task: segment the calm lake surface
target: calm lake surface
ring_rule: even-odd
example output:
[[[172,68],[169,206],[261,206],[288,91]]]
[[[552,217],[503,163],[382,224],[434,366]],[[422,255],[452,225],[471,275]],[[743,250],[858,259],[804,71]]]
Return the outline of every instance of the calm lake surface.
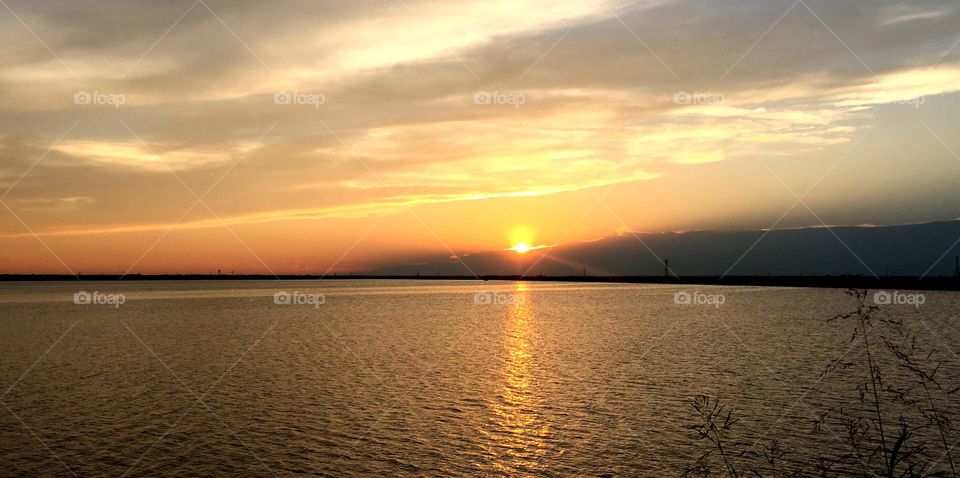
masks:
[[[705,449],[687,427],[695,421],[690,402],[698,393],[719,396],[736,409],[740,439],[761,444],[776,436],[799,454],[843,452],[838,430],[811,435],[811,420],[828,407],[858,401],[853,376],[819,377],[825,366],[845,352],[852,363],[862,360],[863,351],[850,347],[851,324],[825,322],[855,304],[840,290],[604,284],[392,281],[256,282],[130,282],[10,283],[0,285],[0,476],[81,476],[679,476]],[[960,293],[926,292],[923,306],[890,306],[890,313],[906,321],[946,362],[941,372],[945,387],[957,388]],[[676,304],[676,293],[722,294],[722,304]],[[948,413],[960,417],[956,400],[943,404]]]

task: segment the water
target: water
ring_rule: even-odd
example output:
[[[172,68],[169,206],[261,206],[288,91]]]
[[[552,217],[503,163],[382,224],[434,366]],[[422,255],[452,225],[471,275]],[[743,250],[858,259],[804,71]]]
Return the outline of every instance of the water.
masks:
[[[825,320],[852,307],[851,299],[837,290],[685,287],[685,291],[724,295],[723,305],[676,305],[677,286],[474,282],[330,281],[326,282],[102,282],[7,284],[0,286],[0,393],[0,475],[69,476],[295,476],[679,476],[707,448],[691,435],[693,396],[703,393],[719,396],[736,409],[738,439],[753,445],[777,436],[798,455],[844,452],[839,429],[811,436],[811,419],[829,406],[857,402],[852,376],[819,377],[823,367],[846,351],[849,361],[862,364],[863,350],[850,346],[851,324],[825,324]],[[947,388],[956,388],[959,293],[928,292],[923,307],[893,306],[892,314],[918,326],[924,341],[948,362],[940,373]],[[76,305],[73,294],[82,291],[124,295],[123,305]],[[323,294],[324,304],[275,304],[274,293]],[[948,413],[960,417],[956,403],[943,404]]]

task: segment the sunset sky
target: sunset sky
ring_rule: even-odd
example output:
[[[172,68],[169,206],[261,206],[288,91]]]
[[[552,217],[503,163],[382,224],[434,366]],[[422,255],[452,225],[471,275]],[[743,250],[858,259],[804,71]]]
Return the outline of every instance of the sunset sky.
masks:
[[[181,272],[310,273],[358,271],[408,260],[430,251],[461,255],[516,246],[549,246],[639,231],[727,230],[925,222],[960,218],[960,4],[956,0],[899,2],[878,0],[656,0],[642,1],[560,0],[366,0],[334,1],[163,0],[114,2],[1,0],[0,19],[0,273],[148,273]]]

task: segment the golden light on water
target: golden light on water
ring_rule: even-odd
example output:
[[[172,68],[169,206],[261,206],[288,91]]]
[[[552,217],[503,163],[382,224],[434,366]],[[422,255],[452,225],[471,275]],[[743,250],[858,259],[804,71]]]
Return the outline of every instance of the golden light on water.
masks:
[[[503,382],[500,393],[500,398],[493,407],[500,440],[495,467],[498,471],[516,476],[522,470],[540,470],[545,468],[544,455],[547,450],[544,438],[548,433],[550,427],[543,422],[539,413],[541,397],[534,378],[535,369],[533,363],[535,348],[531,342],[532,324],[535,319],[531,307],[527,284],[519,283],[513,293],[516,299],[510,310],[505,324],[504,337],[505,366],[503,370]]]

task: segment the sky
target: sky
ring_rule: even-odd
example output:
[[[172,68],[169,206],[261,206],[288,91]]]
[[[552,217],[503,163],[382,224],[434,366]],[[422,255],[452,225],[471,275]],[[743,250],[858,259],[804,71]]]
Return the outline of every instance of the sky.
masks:
[[[551,0],[377,0],[335,1],[169,0],[117,2],[2,0],[0,4],[0,273],[338,273],[367,270],[438,252],[456,256],[526,244],[546,247],[639,232],[776,229],[844,225],[893,225],[960,218],[956,184],[960,184],[960,4],[955,1],[813,0]]]

